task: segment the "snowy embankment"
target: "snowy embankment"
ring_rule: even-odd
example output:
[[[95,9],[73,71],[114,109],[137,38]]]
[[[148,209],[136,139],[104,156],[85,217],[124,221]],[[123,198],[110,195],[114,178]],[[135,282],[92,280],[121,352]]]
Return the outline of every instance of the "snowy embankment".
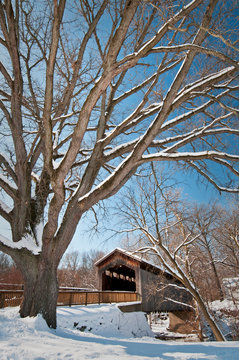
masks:
[[[0,309],[0,360],[26,360],[39,359],[54,360],[69,359],[80,360],[85,359],[124,360],[189,360],[193,359],[224,360],[239,360],[239,342],[215,343],[181,343],[170,341],[161,341],[154,338],[143,313],[121,313],[116,304],[110,305],[93,305],[87,306],[61,307],[57,308],[58,318],[58,330],[49,329],[41,317],[21,319],[18,313],[18,308],[10,308]]]

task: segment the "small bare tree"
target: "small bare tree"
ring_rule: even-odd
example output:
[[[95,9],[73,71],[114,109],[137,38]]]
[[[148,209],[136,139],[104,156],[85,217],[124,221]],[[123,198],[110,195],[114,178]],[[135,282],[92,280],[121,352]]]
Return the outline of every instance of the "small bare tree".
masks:
[[[188,227],[192,229],[192,232],[200,234],[197,241],[193,246],[191,253],[191,258],[193,255],[193,263],[194,261],[193,269],[198,264],[198,268],[199,276],[202,277],[202,273],[205,274],[204,278],[208,278],[210,283],[208,285],[210,289],[209,292],[211,295],[210,301],[217,299],[223,300],[223,293],[218,266],[220,265],[222,259],[220,249],[221,247],[215,238],[215,232],[218,225],[219,217],[219,207],[208,204],[206,205],[195,206],[189,210],[191,210],[191,219],[187,223]]]
[[[221,266],[226,269],[226,274],[233,277],[238,276],[239,272],[239,207],[237,199],[234,204],[229,204],[226,209],[221,209],[218,223],[219,223],[214,233],[214,236],[220,247],[221,251]]]
[[[188,228],[194,233],[200,233],[198,240],[191,246],[190,255],[194,280],[201,291],[205,294],[204,298],[211,301],[224,298],[223,285],[223,278],[234,277],[238,275],[239,265],[239,255],[237,246],[235,240],[237,236],[238,216],[237,206],[230,206],[230,202],[225,204],[225,208],[214,204],[210,204],[197,206],[190,206],[190,216],[187,221]]]
[[[238,147],[232,147],[239,135],[237,118],[238,112],[234,104],[238,88],[237,35],[232,27],[235,3],[219,0],[165,1],[121,0],[117,1],[93,0],[69,2],[65,0],[44,1],[0,0],[0,104],[1,142],[0,165],[2,172],[0,179],[1,195],[0,215],[10,224],[11,236],[0,236],[0,249],[11,256],[23,274],[24,282],[24,298],[20,311],[21,317],[42,315],[50,327],[56,328],[56,307],[58,291],[57,276],[57,267],[70,242],[84,213],[103,200],[112,196],[122,187],[141,165],[153,161],[176,162],[185,168],[193,169],[221,191],[237,192],[238,188],[229,182],[231,176],[237,179]],[[216,171],[213,176],[211,162],[228,170],[230,178],[221,183]]]
[[[194,280],[191,265],[190,249],[193,244],[199,240],[201,233],[196,234],[187,228],[186,221],[181,215],[186,211],[182,209],[182,204],[178,195],[169,187],[168,191],[163,190],[167,187],[163,182],[158,180],[157,172],[152,164],[152,174],[148,177],[146,181],[142,180],[139,181],[139,194],[134,196],[130,195],[125,197],[122,214],[125,221],[129,226],[128,232],[135,232],[141,235],[141,244],[143,234],[144,244],[136,249],[136,253],[149,254],[158,262],[179,281],[181,282],[190,293],[196,302],[212,330],[216,340],[221,341],[225,340],[224,337],[212,316]]]
[[[98,281],[95,265],[94,266],[95,262],[105,255],[105,253],[101,251],[95,250],[92,250],[81,253],[78,251],[67,252],[63,258],[58,271],[59,286],[75,287],[88,288],[93,289],[97,289]]]
[[[58,273],[59,285],[62,286],[74,287],[76,286],[80,287],[80,278],[79,274],[80,260],[80,255],[79,251],[74,250],[76,251],[67,252],[63,258]]]

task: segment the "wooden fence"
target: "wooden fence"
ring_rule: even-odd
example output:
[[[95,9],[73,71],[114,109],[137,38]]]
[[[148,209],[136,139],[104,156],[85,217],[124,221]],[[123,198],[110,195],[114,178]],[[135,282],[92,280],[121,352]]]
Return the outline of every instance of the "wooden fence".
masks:
[[[65,290],[63,291],[59,291],[57,305],[60,306],[83,305],[94,304],[109,303],[132,302],[136,301],[140,301],[140,295],[134,292],[108,291],[75,291]],[[19,306],[22,300],[23,294],[23,290],[0,290],[0,308],[11,306]]]
[[[0,308],[11,306],[17,306],[21,303],[23,295],[23,290],[0,290]]]

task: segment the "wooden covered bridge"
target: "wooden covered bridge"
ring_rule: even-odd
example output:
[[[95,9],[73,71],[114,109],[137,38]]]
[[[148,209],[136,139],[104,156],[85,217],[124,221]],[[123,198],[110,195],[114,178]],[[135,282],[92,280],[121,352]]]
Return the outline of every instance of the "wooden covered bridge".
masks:
[[[98,289],[104,291],[133,291],[140,295],[141,301],[136,304],[128,305],[120,308],[124,311],[143,311],[147,313],[154,312],[165,312],[169,313],[170,321],[170,328],[175,331],[181,329],[181,332],[190,332],[195,326],[195,314],[192,310],[193,301],[192,297],[180,282],[169,273],[137,256],[130,252],[119,248],[116,248],[95,263],[98,271]]]

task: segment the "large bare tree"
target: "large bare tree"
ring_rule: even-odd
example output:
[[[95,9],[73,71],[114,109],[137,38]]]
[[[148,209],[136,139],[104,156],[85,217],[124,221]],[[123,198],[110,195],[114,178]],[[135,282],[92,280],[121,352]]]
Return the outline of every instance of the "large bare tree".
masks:
[[[238,69],[236,24],[234,8],[237,3],[215,0],[170,1],[108,0],[55,1],[0,0],[0,74],[1,148],[0,161],[2,173],[0,180],[2,195],[0,211],[2,217],[10,224],[12,237],[8,239],[2,235],[0,239],[0,249],[13,258],[24,277],[24,298],[20,311],[21,317],[34,316],[41,313],[49,326],[56,327],[57,280],[56,275],[58,265],[72,238],[82,215],[102,200],[114,195],[135,172],[140,165],[153,161],[173,161],[184,167],[193,169],[219,189],[231,192],[239,190],[230,181],[238,177],[238,113],[235,107],[237,84],[236,79]],[[220,178],[210,172],[220,167],[226,169],[226,176]]]

